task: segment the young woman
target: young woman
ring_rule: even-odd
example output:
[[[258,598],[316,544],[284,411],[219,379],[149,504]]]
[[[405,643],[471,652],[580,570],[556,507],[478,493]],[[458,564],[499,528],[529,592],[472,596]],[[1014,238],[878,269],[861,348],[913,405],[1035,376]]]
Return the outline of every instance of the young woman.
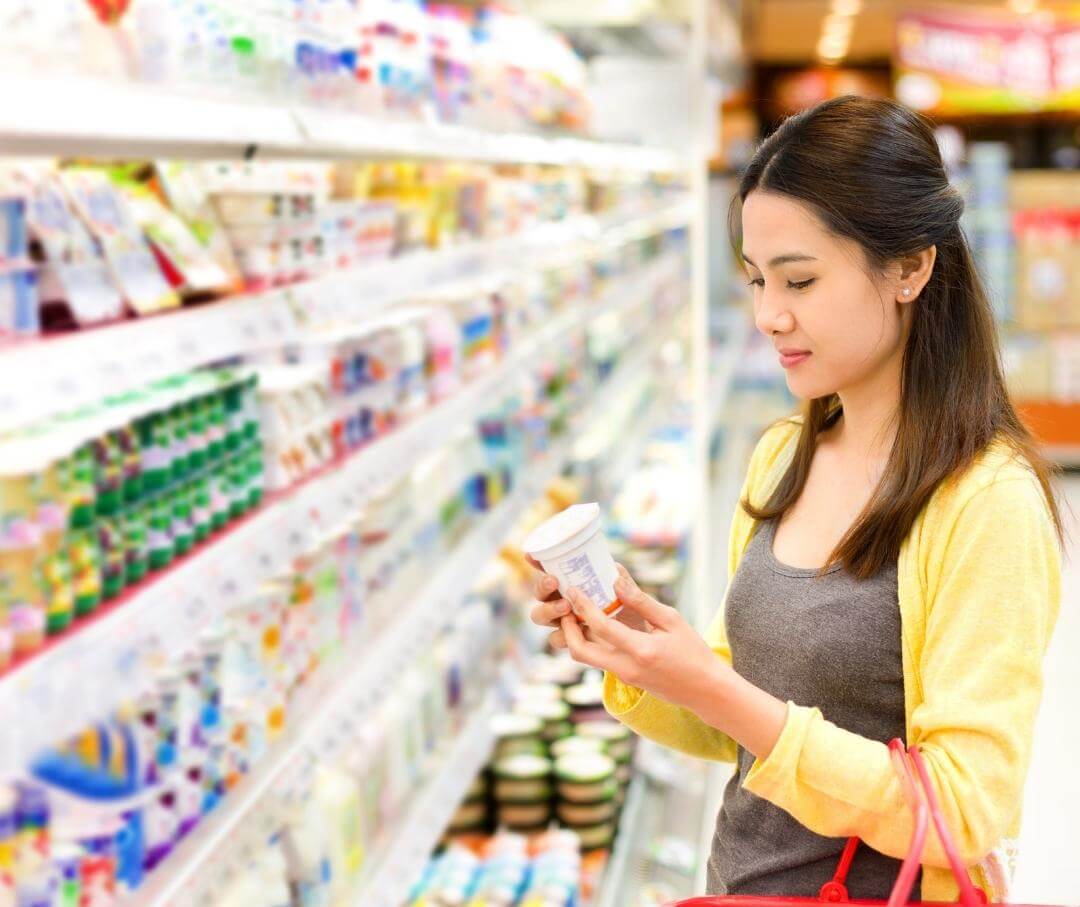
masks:
[[[605,670],[605,702],[610,712],[637,732],[689,754],[737,763],[718,820],[709,865],[709,893],[814,896],[833,873],[848,835],[861,838],[848,883],[853,898],[887,898],[914,825],[885,746],[895,736],[920,747],[962,857],[986,893],[1001,895],[1009,845],[1018,835],[1023,788],[1041,690],[1041,664],[1059,607],[1061,526],[1047,467],[1011,405],[1004,385],[992,315],[959,223],[963,201],[947,179],[933,133],[924,120],[894,102],[846,97],[828,102],[790,118],[761,146],[742,178],[733,214],[741,214],[741,251],[753,290],[756,326],[772,340],[803,413],[770,428],[755,450],[730,531],[726,604],[702,640],[675,610],[644,595],[624,570],[616,590],[625,608],[618,619],[607,618],[575,589],[559,600],[552,577],[539,577],[534,621],[558,626],[551,638],[579,661]],[[958,895],[939,842],[932,832],[922,859],[921,898],[949,901]]]

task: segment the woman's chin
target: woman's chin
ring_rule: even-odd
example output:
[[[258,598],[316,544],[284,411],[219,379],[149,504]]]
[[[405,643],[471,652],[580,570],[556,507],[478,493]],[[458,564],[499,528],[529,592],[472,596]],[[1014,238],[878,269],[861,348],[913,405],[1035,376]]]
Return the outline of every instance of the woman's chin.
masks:
[[[817,380],[813,380],[812,376],[803,375],[788,371],[785,375],[787,385],[790,392],[797,398],[801,400],[809,400],[829,396],[835,393],[835,389],[831,384]]]

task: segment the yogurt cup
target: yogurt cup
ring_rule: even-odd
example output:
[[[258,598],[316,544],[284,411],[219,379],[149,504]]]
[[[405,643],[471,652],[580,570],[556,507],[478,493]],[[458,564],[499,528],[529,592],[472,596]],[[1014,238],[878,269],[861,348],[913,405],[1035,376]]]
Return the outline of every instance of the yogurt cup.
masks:
[[[609,616],[618,614],[622,607],[613,590],[618,574],[602,530],[599,504],[595,503],[572,505],[537,527],[524,541],[523,550],[541,564],[545,572],[557,577],[560,593],[565,596],[569,587],[576,587],[589,597],[596,606]]]

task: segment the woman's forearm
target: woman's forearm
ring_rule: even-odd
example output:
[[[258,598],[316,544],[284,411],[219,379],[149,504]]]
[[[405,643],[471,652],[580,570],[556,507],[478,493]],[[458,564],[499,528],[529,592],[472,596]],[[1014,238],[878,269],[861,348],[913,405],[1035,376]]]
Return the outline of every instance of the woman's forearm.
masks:
[[[742,678],[725,662],[716,658],[717,665],[703,677],[690,696],[689,707],[705,723],[720,730],[757,758],[764,759],[768,757],[780,736],[787,719],[787,704]]]
[[[645,690],[662,699],[691,711],[707,725],[716,729],[762,760],[771,753],[787,722],[787,704],[741,678],[726,659],[719,656],[674,609],[662,604],[641,591],[626,573],[615,583],[620,602],[646,621],[650,632],[637,631],[603,614],[589,598],[573,587],[566,591],[573,614],[561,617],[560,627],[565,643],[576,660],[612,673],[628,684]]]

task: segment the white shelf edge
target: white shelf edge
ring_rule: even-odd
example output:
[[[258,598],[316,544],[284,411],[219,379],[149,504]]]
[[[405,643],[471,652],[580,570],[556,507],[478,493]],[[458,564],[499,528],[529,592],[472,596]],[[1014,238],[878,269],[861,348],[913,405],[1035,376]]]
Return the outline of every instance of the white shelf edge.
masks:
[[[624,294],[616,286],[601,305],[563,313],[501,360],[497,366],[418,418],[264,507],[221,539],[210,544],[132,598],[75,631],[49,649],[0,678],[0,714],[11,728],[29,729],[31,736],[22,742],[21,753],[32,752],[76,730],[93,717],[107,689],[124,680],[122,653],[133,653],[154,637],[169,651],[219,609],[219,604],[271,577],[357,509],[370,492],[403,475],[490,400],[493,393],[549,347],[606,312],[628,310],[646,299],[680,260],[676,252],[654,262],[634,293]],[[63,689],[49,680],[64,669],[86,679],[76,690]],[[0,748],[0,758],[18,762],[17,756]],[[609,392],[606,381],[600,399]]]
[[[149,154],[181,156],[228,157],[251,153],[321,156],[389,156],[570,165],[640,171],[674,172],[687,168],[687,155],[674,149],[518,132],[497,132],[450,124],[392,121],[343,112],[298,106],[282,100],[252,101],[196,96],[148,85],[106,81],[82,77],[29,77],[6,74],[0,77],[0,93],[7,99],[0,117],[0,144],[6,153],[69,154]]]

